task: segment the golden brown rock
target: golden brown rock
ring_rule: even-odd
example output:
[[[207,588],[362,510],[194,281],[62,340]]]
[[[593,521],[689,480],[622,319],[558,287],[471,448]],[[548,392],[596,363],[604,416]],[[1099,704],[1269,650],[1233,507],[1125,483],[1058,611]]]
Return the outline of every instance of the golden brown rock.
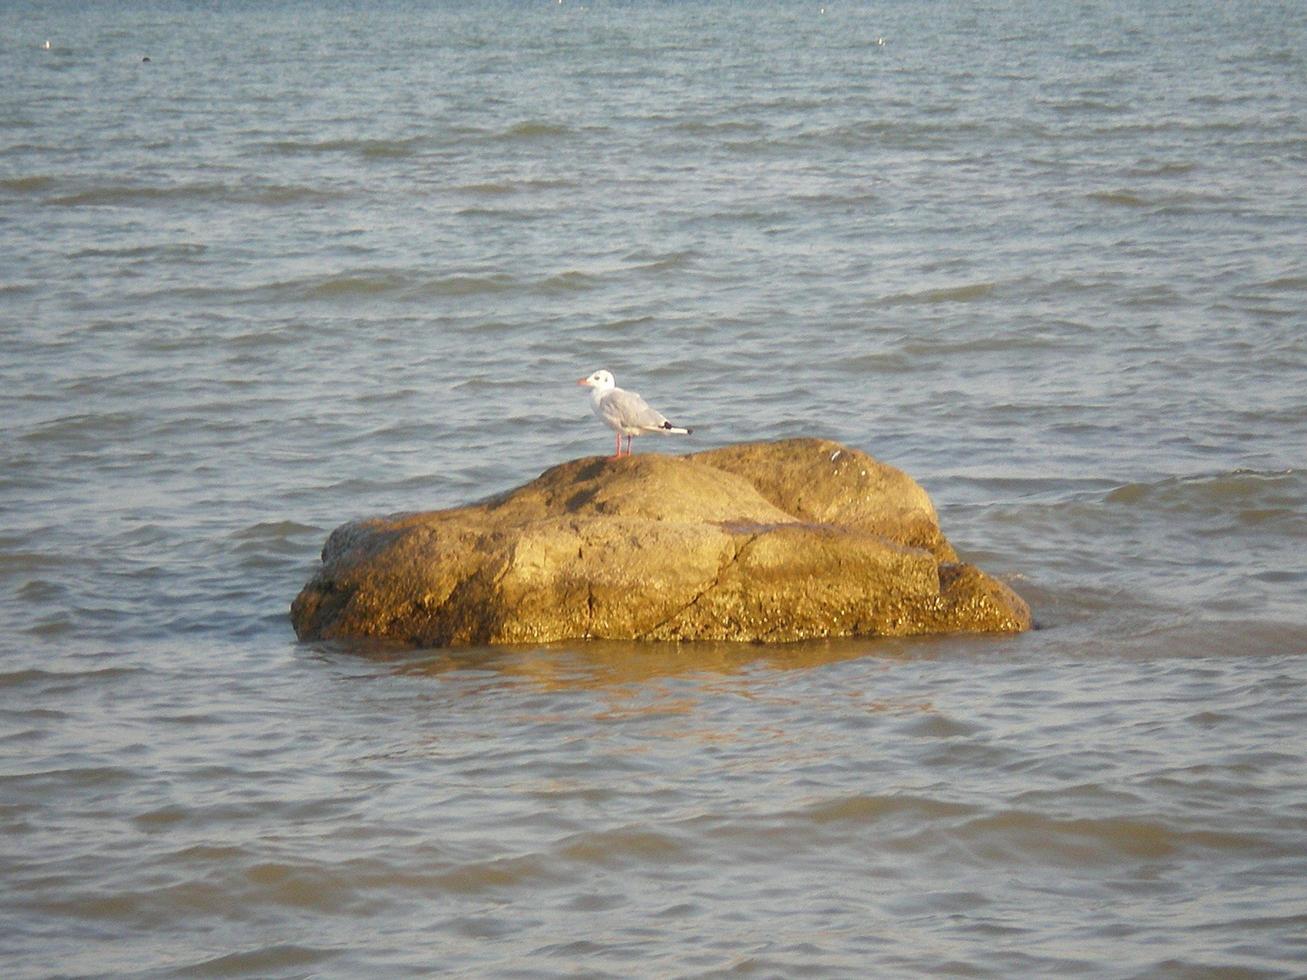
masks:
[[[925,492],[903,472],[836,443],[811,438],[732,446],[682,457],[648,454],[617,459],[585,458],[556,466],[521,488],[467,507],[354,522],[335,530],[324,547],[322,567],[292,604],[292,622],[301,639],[380,638],[424,646],[531,643],[577,638],[784,641],[826,636],[1018,631],[1030,627],[1029,608],[1010,589],[971,566],[958,563]]]

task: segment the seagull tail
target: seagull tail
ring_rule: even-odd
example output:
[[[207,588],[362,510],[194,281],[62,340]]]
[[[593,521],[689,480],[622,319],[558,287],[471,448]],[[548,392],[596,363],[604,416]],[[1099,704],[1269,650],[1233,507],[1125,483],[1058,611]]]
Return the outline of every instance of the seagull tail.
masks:
[[[671,434],[692,434],[693,429],[685,427],[679,427],[665,421],[659,431]]]

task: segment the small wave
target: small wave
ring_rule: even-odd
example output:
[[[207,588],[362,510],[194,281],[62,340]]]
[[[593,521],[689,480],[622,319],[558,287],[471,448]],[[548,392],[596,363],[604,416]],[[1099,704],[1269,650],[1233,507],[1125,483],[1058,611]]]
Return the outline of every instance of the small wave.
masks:
[[[60,417],[37,425],[20,437],[25,442],[40,444],[48,442],[65,443],[89,443],[98,445],[103,441],[117,437],[130,431],[141,419],[137,414],[126,412],[107,412],[100,414],[84,414]]]
[[[949,110],[945,110],[937,120],[925,120],[889,119],[866,121],[803,130],[782,140],[779,145],[790,147],[800,147],[810,144],[829,145],[850,148],[862,148],[872,144],[909,149],[918,149],[953,143],[965,134],[979,134],[985,131],[986,123],[958,118]],[[772,138],[752,140],[753,148],[772,147],[779,144]]]
[[[867,353],[844,359],[841,366],[855,373],[867,371],[885,371],[896,372],[910,369],[913,365],[907,351],[886,351],[882,352]]]
[[[395,273],[377,272],[375,273],[348,273],[330,276],[307,284],[303,291],[305,298],[314,299],[327,299],[346,298],[354,296],[371,297],[400,290],[408,284],[408,279]]]
[[[736,223],[752,227],[759,227],[770,230],[785,223],[790,218],[786,212],[779,210],[766,210],[749,205],[739,205],[696,215],[690,219],[693,223],[708,226]]]
[[[42,681],[53,676],[50,672],[38,669],[25,669],[11,672],[0,672],[0,688],[20,686],[36,681]]]
[[[364,158],[382,159],[407,157],[413,155],[417,149],[415,142],[411,140],[400,141],[382,140],[365,141],[355,148],[357,153]]]
[[[35,784],[45,785],[87,787],[99,787],[126,784],[137,784],[141,773],[136,767],[112,766],[83,766],[38,771],[0,774],[0,785],[29,786]]]
[[[415,288],[413,298],[422,298],[430,296],[449,297],[463,297],[482,294],[500,293],[514,288],[518,283],[512,276],[505,274],[475,275],[469,274],[455,274],[426,282]]]
[[[829,800],[813,805],[797,816],[801,821],[821,824],[849,822],[859,824],[893,818],[909,818],[913,822],[924,822],[934,819],[951,819],[971,815],[976,812],[971,808],[926,797],[906,795],[874,796],[860,795]]]
[[[1252,288],[1276,292],[1307,292],[1307,276],[1284,276],[1257,284]]]
[[[422,300],[434,297],[457,297],[505,291],[518,285],[512,277],[504,274],[477,275],[473,274],[453,274],[429,280],[416,279],[407,272],[387,269],[350,270],[302,279],[282,281],[246,290],[246,297],[253,302],[269,299],[288,301],[309,300],[342,301],[356,299],[368,300],[385,297],[406,301]]]
[[[222,192],[222,186],[217,184],[190,184],[170,187],[136,186],[119,185],[96,187],[73,193],[52,197],[45,202],[50,205],[66,207],[135,206],[208,198]]]
[[[1050,110],[1060,115],[1074,115],[1078,116],[1083,114],[1106,115],[1123,115],[1129,111],[1129,106],[1105,98],[1082,97],[1048,102],[1044,103]]]
[[[562,293],[584,292],[595,288],[599,285],[600,277],[577,270],[570,270],[565,272],[549,276],[543,279],[537,284],[537,288],[545,292]]]
[[[991,281],[960,286],[932,289],[922,291],[894,294],[880,300],[880,305],[889,306],[946,303],[960,303],[971,302],[989,297],[996,291],[997,285]]]
[[[1110,491],[1104,499],[1107,504],[1172,512],[1196,509],[1246,512],[1263,521],[1268,514],[1294,514],[1303,506],[1305,496],[1302,473],[1296,470],[1266,471],[1239,469],[1223,473],[1168,478],[1157,482],[1125,484]]]
[[[481,196],[501,196],[510,195],[518,192],[521,188],[513,183],[497,182],[484,182],[460,186],[454,189],[456,192]]]
[[[6,191],[14,193],[34,193],[49,190],[55,183],[55,179],[51,177],[42,175],[34,175],[25,177],[0,179],[0,191]]]
[[[1268,850],[1267,842],[1255,836],[1231,831],[1189,829],[1157,820],[1120,816],[1096,819],[1055,817],[1041,812],[1025,810],[1009,810],[975,819],[958,829],[957,834],[971,849],[991,857],[1024,858],[1034,863],[1067,863],[1081,866],[1094,863],[1115,867],[1122,859],[1147,860],[1167,859],[1184,852],[1264,852]]]
[[[327,191],[319,188],[299,185],[269,185],[267,186],[245,187],[231,189],[224,194],[223,199],[236,203],[270,207],[318,202],[327,203],[339,201],[342,195],[336,191]]]
[[[641,827],[625,827],[577,835],[568,839],[560,849],[560,855],[569,860],[606,867],[621,867],[629,862],[642,863],[653,860],[659,864],[678,863],[690,860],[692,856],[686,844],[675,836]]]
[[[335,869],[314,863],[293,864],[279,861],[257,863],[244,869],[244,878],[261,892],[261,899],[279,905],[322,912],[336,912],[348,908],[354,896],[354,883]]]
[[[572,134],[572,130],[565,125],[542,121],[533,121],[529,120],[517,123],[495,134],[495,138],[506,141],[531,140],[537,140],[564,137]]]
[[[257,524],[233,533],[230,537],[233,542],[233,552],[261,564],[279,565],[276,561],[269,562],[269,556],[288,557],[297,557],[305,552],[307,542],[317,543],[323,535],[322,529],[289,521],[277,521]]]
[[[461,219],[484,220],[498,222],[532,222],[537,221],[546,216],[549,212],[480,206],[471,206],[458,209],[454,214]]]
[[[0,573],[6,574],[37,571],[63,567],[70,563],[71,559],[64,556],[34,551],[16,551],[7,553],[0,552]]]
[[[954,339],[951,333],[941,337],[906,341],[902,347],[902,353],[912,359],[906,366],[910,369],[916,366],[915,359],[924,356],[933,356],[1000,351],[1010,351],[1024,348],[1031,349],[1053,346],[1049,341],[1036,338],[1028,338],[1018,335],[997,333],[964,339]],[[1000,414],[1008,410],[1011,406],[996,404],[993,410]],[[1025,411],[1023,407],[1016,407],[1017,412]]]
[[[1163,177],[1188,175],[1198,169],[1197,163],[1185,161],[1174,161],[1141,165],[1130,171],[1134,176],[1145,177]]]
[[[1104,492],[1116,489],[1113,481],[1100,477],[1082,477],[1013,475],[995,476],[970,474],[965,471],[948,474],[949,480],[962,487],[974,488],[977,493],[987,498],[997,497],[1006,499],[1025,498],[1043,498],[1054,501],[1086,501],[1091,495],[1096,499]],[[997,405],[998,410],[1009,406],[1016,413],[1027,412],[1027,407],[1014,404],[1010,406]]]
[[[16,597],[24,603],[35,604],[61,602],[72,592],[65,583],[36,578],[28,581],[15,591]]]
[[[774,156],[782,146],[776,139],[760,136],[755,138],[730,140],[723,146],[732,153],[744,156]]]
[[[1188,96],[1188,102],[1192,105],[1199,106],[1204,108],[1238,106],[1255,104],[1264,97],[1260,94],[1247,93],[1239,94],[1223,92],[1201,92]]]
[[[64,207],[148,207],[190,202],[206,201],[256,205],[272,207],[315,200],[337,200],[340,194],[300,185],[231,185],[220,183],[190,183],[168,186],[113,185],[96,187],[45,199],[48,205]]]
[[[265,976],[297,974],[313,976],[313,971],[304,972],[303,968],[321,964],[342,955],[340,950],[292,944],[271,944],[187,964],[182,972],[189,976]]]
[[[209,250],[207,245],[194,242],[178,242],[160,245],[130,246],[115,248],[86,248],[71,254],[71,258],[77,259],[92,258],[130,259],[166,259],[172,261],[183,261],[200,258]]]
[[[1223,194],[1189,191],[1167,192],[1149,196],[1139,191],[1126,188],[1091,192],[1086,195],[1087,200],[1113,207],[1148,210],[1161,214],[1184,214],[1231,206],[1238,199]]]
[[[1146,208],[1152,206],[1152,202],[1133,192],[1121,190],[1107,191],[1091,192],[1086,196],[1089,200],[1108,205],[1133,208]]]
[[[232,533],[231,538],[238,541],[280,541],[292,537],[305,534],[311,534],[316,535],[321,533],[321,529],[313,526],[301,524],[293,521],[276,521],[274,522],[262,522]]]
[[[724,119],[720,120],[686,119],[678,117],[664,117],[649,121],[664,121],[670,123],[670,129],[675,132],[701,137],[709,137],[726,135],[735,136],[761,134],[765,133],[765,125],[755,120],[738,120]]]
[[[817,193],[795,195],[793,200],[807,209],[823,209],[845,213],[878,205],[882,200],[882,195],[872,191],[859,191],[857,192]]]
[[[567,189],[575,186],[574,181],[552,178],[509,181],[481,181],[454,187],[452,192],[472,196],[491,197],[495,198],[535,192]]]
[[[1159,283],[1136,287],[1128,287],[1119,304],[1125,308],[1161,308],[1170,309],[1179,308],[1184,305],[1185,295],[1169,284]]]
[[[1209,114],[1199,119],[1184,117],[1166,117],[1153,120],[1141,121],[1133,115],[1116,124],[1086,127],[1085,136],[1091,139],[1120,139],[1144,137],[1155,135],[1173,136],[1177,134],[1194,135],[1238,135],[1246,133],[1249,128],[1247,121],[1231,120]]]
[[[78,630],[79,626],[70,611],[60,611],[36,621],[20,629],[20,633],[45,640],[51,640],[72,635]]]
[[[688,267],[700,256],[695,249],[684,249],[675,251],[662,253],[640,250],[623,255],[623,261],[629,263],[631,268],[643,271],[659,272]]]
[[[1281,619],[1249,620],[1236,617],[1218,618],[1209,614],[1196,618],[1186,613],[1172,620],[1159,619],[1143,629],[1129,643],[1148,655],[1163,651],[1172,656],[1221,659],[1244,657],[1265,657],[1271,650],[1294,655],[1307,654],[1307,627],[1300,623]]]
[[[478,894],[492,890],[509,889],[554,877],[550,864],[536,854],[494,859],[467,863],[429,875],[424,874],[414,883],[424,887],[435,887],[454,894]],[[397,871],[386,875],[387,880],[403,880],[403,875]]]
[[[414,137],[405,139],[386,139],[382,138],[364,139],[354,138],[314,141],[280,140],[265,145],[269,150],[284,155],[321,154],[355,154],[362,157],[378,159],[407,157],[416,153],[420,146],[419,138]]]

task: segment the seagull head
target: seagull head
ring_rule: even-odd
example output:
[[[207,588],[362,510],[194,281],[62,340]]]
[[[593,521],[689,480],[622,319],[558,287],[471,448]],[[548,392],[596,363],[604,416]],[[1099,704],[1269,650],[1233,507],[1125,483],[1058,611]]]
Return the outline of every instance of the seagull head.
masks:
[[[599,392],[604,392],[615,388],[615,381],[613,376],[609,371],[600,369],[596,371],[589,376],[581,379],[576,384],[592,388]]]

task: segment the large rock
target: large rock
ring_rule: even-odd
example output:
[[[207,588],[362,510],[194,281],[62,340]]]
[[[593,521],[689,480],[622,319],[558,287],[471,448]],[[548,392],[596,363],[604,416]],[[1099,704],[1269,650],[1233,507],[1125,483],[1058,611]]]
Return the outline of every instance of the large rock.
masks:
[[[382,638],[420,645],[535,643],[576,638],[781,641],[827,636],[1016,631],[1030,627],[1029,608],[1010,588],[961,562],[938,528],[935,510],[925,492],[905,474],[862,453],[821,439],[735,445],[682,457],[649,454],[619,458],[584,458],[552,468],[524,487],[466,507],[353,522],[336,529],[325,542],[322,567],[292,604],[292,622],[301,639]]]

